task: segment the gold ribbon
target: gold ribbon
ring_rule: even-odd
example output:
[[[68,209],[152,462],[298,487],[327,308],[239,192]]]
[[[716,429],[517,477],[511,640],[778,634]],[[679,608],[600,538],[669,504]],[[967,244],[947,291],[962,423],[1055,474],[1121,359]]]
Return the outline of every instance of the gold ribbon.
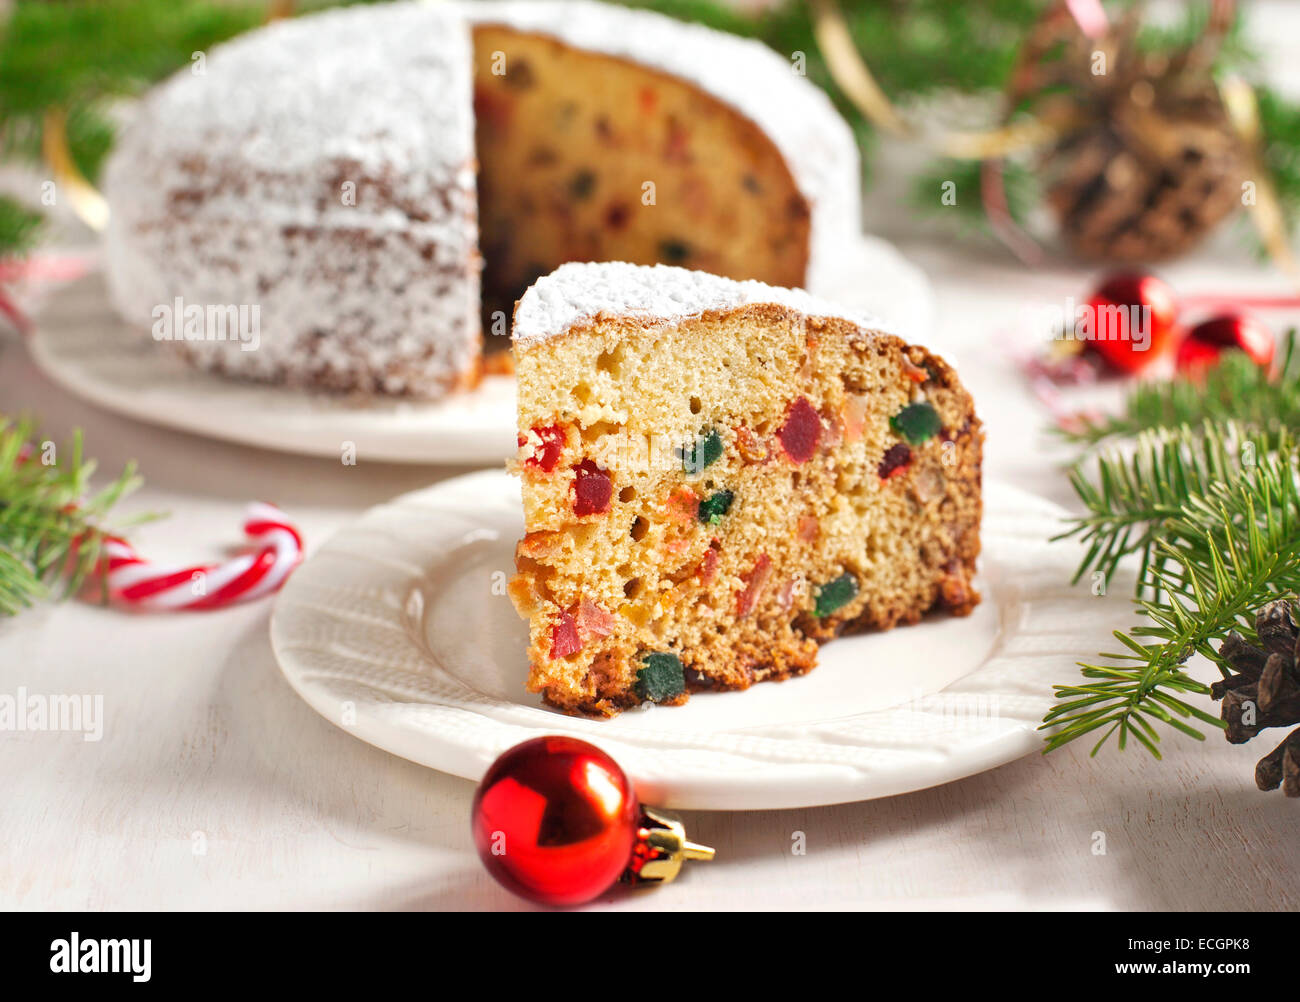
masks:
[[[76,214],[87,226],[98,232],[106,227],[109,216],[108,203],[101,194],[79,171],[72,157],[67,140],[67,121],[64,109],[55,107],[45,111],[42,127],[42,155],[54,178],[57,186],[67,192],[71,206]]]
[[[877,127],[898,136],[914,136],[914,130],[900,117],[863,60],[853,42],[846,23],[834,0],[811,0],[814,36],[835,82],[854,105]]]
[[[1219,82],[1219,90],[1229,120],[1238,134],[1246,152],[1256,196],[1246,208],[1260,238],[1274,262],[1293,277],[1300,280],[1300,267],[1292,251],[1284,213],[1263,158],[1263,138],[1257,102],[1253,88],[1240,77],[1230,76]]]
[[[1036,116],[1018,120],[995,129],[978,132],[951,131],[928,137],[901,116],[874,78],[853,41],[846,22],[836,0],[810,0],[814,35],[833,80],[846,96],[875,126],[895,136],[921,141],[944,156],[974,160],[1004,157],[1012,153],[1040,148],[1057,139],[1079,122],[1078,113],[1064,101],[1049,104]]]

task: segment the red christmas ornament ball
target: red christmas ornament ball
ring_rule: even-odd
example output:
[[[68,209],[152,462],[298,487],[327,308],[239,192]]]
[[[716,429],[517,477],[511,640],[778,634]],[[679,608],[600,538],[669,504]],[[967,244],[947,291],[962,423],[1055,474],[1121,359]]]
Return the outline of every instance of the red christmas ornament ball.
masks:
[[[1124,373],[1137,373],[1165,352],[1172,342],[1178,315],[1178,300],[1171,287],[1156,276],[1145,273],[1116,273],[1106,278],[1090,297],[1086,305],[1087,311],[1076,333],[1087,340],[1089,348],[1105,359],[1110,366]]]
[[[612,757],[587,742],[563,736],[547,736],[526,741],[506,751],[491,766],[479,786],[472,806],[472,831],[480,858],[494,878],[513,893],[549,905],[575,905],[594,899],[617,881],[631,859],[640,815],[639,805],[628,779]]]
[[[1176,359],[1177,370],[1184,373],[1195,373],[1217,363],[1225,350],[1239,349],[1263,368],[1271,365],[1275,347],[1274,334],[1263,322],[1247,314],[1226,313],[1211,318],[1193,327],[1179,347]]]
[[[1185,338],[1178,348],[1176,359],[1177,372],[1188,375],[1198,375],[1217,364],[1222,351],[1220,347],[1208,343]]]

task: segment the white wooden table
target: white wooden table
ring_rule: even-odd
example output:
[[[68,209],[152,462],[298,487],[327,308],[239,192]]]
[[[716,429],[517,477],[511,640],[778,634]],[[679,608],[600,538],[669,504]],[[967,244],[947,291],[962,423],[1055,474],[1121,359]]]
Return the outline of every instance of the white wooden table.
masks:
[[[75,602],[41,607],[0,625],[0,692],[103,694],[105,735],[95,744],[70,734],[0,732],[0,908],[527,908],[495,885],[476,860],[467,826],[473,784],[401,761],[356,740],[310,711],[279,676],[266,639],[269,602],[200,614],[137,616]],[[718,848],[717,862],[695,868],[672,888],[612,899],[595,908],[1294,908],[1300,905],[1300,804],[1253,788],[1252,764],[1270,748],[1267,737],[1237,748],[1213,735],[1205,744],[1171,739],[1162,764],[1136,749],[1089,758],[1082,744],[1045,757],[1036,754],[979,777],[889,800],[787,812],[690,814],[692,836]],[[261,497],[283,504],[314,546],[371,504],[461,471],[309,459],[223,444],[120,419],[64,394],[35,370],[15,336],[0,339],[0,409],[38,413],[46,435],[60,440],[80,425],[105,474],[136,457],[148,484],[125,508],[171,513],[137,533],[140,550],[160,560],[214,556],[204,547],[236,541],[243,502]],[[1021,304],[1083,293],[1089,273],[1049,269],[1031,274],[999,255],[921,239],[904,248],[933,276],[940,295],[940,327],[931,340],[951,357],[974,394],[988,430],[986,472],[1067,503],[1070,494],[1042,432],[1045,415],[1022,387],[998,340],[1021,329]],[[1166,272],[1178,287],[1278,289],[1280,280],[1219,248]],[[805,834],[806,855],[791,853],[797,831]],[[1106,854],[1093,853],[1103,832]]]

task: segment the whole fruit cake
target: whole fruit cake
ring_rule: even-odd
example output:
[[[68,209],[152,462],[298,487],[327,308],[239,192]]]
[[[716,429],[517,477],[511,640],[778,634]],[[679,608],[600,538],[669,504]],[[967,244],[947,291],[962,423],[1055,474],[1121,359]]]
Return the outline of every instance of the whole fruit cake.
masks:
[[[566,711],[608,715],[644,702],[681,704],[694,689],[744,689],[758,680],[786,678],[814,667],[817,644],[840,633],[914,622],[933,607],[964,616],[980,600],[971,583],[980,546],[982,428],[966,391],[945,361],[880,329],[872,318],[848,315],[806,294],[672,267],[606,263],[566,264],[528,289],[516,308],[513,335],[519,388],[517,473],[521,477],[526,534],[518,546],[510,596],[530,625],[529,688]]]
[[[514,302],[531,281],[568,260],[664,261],[743,278],[810,287],[860,220],[857,147],[825,95],[775,52],[753,42],[642,11],[575,0],[568,2],[397,3],[346,8],[276,23],[216,48],[151,93],[115,148],[104,179],[111,210],[106,259],[111,296],[127,320],[148,327],[159,304],[259,307],[258,350],[246,350],[197,330],[176,342],[191,362],[236,376],[337,390],[435,398],[478,378],[482,327],[505,338]]]

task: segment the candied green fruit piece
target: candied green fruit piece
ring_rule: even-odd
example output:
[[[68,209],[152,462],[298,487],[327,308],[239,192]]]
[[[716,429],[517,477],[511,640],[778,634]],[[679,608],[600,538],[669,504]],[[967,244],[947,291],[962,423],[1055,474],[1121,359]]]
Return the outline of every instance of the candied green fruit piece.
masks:
[[[635,691],[640,699],[660,703],[682,694],[685,690],[684,669],[678,657],[671,653],[647,653],[643,658],[643,667],[638,670]]]
[[[596,187],[597,177],[595,173],[588,169],[582,169],[572,176],[569,183],[569,190],[572,197],[576,200],[583,200],[589,197]]]
[[[814,614],[819,618],[823,618],[835,612],[850,602],[858,593],[858,584],[852,575],[845,573],[820,587],[816,596]]]
[[[936,409],[929,402],[922,401],[909,404],[890,420],[891,428],[912,445],[919,445],[938,434],[942,426],[942,421]]]
[[[698,510],[699,520],[707,524],[717,525],[728,512],[734,500],[734,492],[726,489],[715,493],[700,502]]]
[[[678,450],[684,472],[688,474],[697,474],[723,456],[724,448],[720,433],[714,428],[698,439],[692,446]]]
[[[692,249],[690,244],[683,240],[670,238],[660,241],[659,246],[660,257],[663,263],[679,265],[684,263],[692,256]]]

